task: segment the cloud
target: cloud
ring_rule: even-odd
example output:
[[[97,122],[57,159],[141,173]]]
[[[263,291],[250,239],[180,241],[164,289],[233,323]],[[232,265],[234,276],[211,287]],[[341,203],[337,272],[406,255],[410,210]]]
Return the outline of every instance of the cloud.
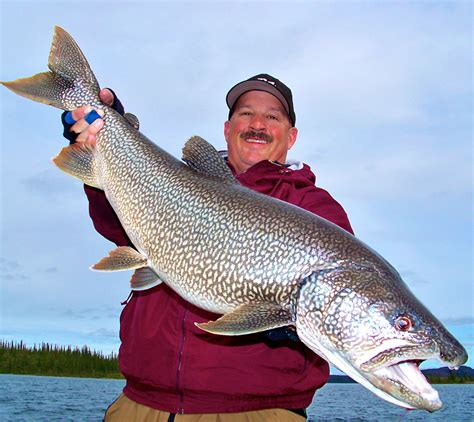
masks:
[[[455,318],[446,318],[443,320],[446,324],[453,325],[463,326],[464,325],[473,325],[474,323],[474,316],[470,315],[472,316],[459,317]]]
[[[6,281],[20,281],[29,279],[29,277],[24,271],[22,266],[16,261],[7,259],[3,257],[0,257],[0,268],[1,278]]]
[[[80,310],[79,309],[75,310],[68,308],[70,309],[63,310],[55,309],[55,313],[59,311],[66,319],[92,319],[90,314],[87,314]]]
[[[0,257],[0,268],[2,272],[10,269],[11,270],[17,270],[21,268],[20,264],[17,262],[16,261],[7,259],[3,257]]]
[[[409,285],[425,285],[429,283],[429,281],[420,275],[416,272],[411,270],[407,270],[401,269],[400,274],[403,280]]]
[[[304,32],[305,43],[313,54],[304,49],[288,63],[289,82],[293,89],[300,128],[299,139],[294,149],[295,158],[303,157],[329,179],[331,188],[345,197],[351,196],[366,200],[398,200],[437,197],[449,201],[453,195],[466,195],[472,192],[471,175],[471,153],[472,67],[471,25],[463,15],[463,7],[456,7],[452,15],[444,15],[440,9],[406,8],[395,8],[389,17],[377,7],[368,7],[367,12],[355,19],[347,15],[349,8],[328,25],[323,22],[312,31]],[[418,189],[406,189],[415,185]]]
[[[430,105],[437,103],[439,107],[442,100],[446,101],[461,93],[467,97],[466,86],[470,86],[471,50],[471,29],[468,18],[462,16],[463,7],[456,8],[452,15],[445,14],[440,9],[412,8],[395,8],[390,16],[377,7],[369,7],[364,11],[357,11],[357,20],[347,12],[352,8],[348,7],[345,11],[333,17],[330,24],[313,25],[318,29],[304,32],[304,44],[311,47],[312,54],[303,49],[290,63],[294,85],[302,92],[306,108],[315,110],[314,115],[329,119],[331,127],[336,119],[343,125],[369,126],[426,120]],[[297,77],[303,70],[309,77]],[[444,25],[444,32],[438,29]],[[378,34],[374,38],[373,30]],[[452,30],[454,24],[457,28]]]
[[[108,338],[112,338],[117,340],[117,342],[119,341],[118,330],[114,329],[104,328],[100,328],[89,332],[88,335],[89,335],[93,337]]]
[[[60,197],[64,197],[64,195],[76,196],[76,191],[72,187],[71,179],[65,175],[60,173],[59,170],[53,168],[49,169],[43,170],[31,176],[21,179],[20,183],[26,187],[27,191],[43,198],[47,197],[48,199]]]
[[[62,318],[68,318],[78,320],[93,320],[116,319],[120,315],[121,308],[111,306],[104,304],[105,305],[95,308],[86,308],[80,307],[63,309],[57,306],[49,307],[49,312],[62,315]]]
[[[2,276],[2,278],[6,281],[14,281],[27,280],[29,277],[23,274],[16,274],[8,273],[4,273]]]

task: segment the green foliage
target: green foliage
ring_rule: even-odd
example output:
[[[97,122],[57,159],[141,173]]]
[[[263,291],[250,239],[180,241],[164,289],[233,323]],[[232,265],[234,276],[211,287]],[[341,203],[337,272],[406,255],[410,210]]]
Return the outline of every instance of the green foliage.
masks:
[[[474,381],[474,377],[459,376],[452,373],[451,373],[447,376],[428,376],[426,377],[431,384],[456,384],[473,383]]]
[[[117,354],[113,353],[107,356],[100,352],[92,351],[85,345],[81,348],[77,347],[52,345],[48,343],[43,343],[39,346],[28,347],[21,341],[18,343],[0,340],[0,373],[54,376],[84,377],[97,378],[123,378],[118,369]]]

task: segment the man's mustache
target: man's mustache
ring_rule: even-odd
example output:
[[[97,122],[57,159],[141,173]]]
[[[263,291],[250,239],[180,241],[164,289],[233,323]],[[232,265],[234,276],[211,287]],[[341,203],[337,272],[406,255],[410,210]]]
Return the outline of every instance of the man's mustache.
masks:
[[[265,133],[253,131],[246,131],[248,132],[244,132],[239,136],[243,139],[247,139],[251,138],[256,139],[260,139],[266,142],[272,142],[273,138],[269,135]]]

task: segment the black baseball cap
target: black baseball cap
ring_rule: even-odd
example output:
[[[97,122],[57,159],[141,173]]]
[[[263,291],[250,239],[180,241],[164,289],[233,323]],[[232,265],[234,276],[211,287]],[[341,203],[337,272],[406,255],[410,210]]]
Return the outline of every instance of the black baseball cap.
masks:
[[[228,118],[230,119],[233,113],[234,106],[240,96],[247,92],[255,90],[268,92],[276,97],[283,105],[288,115],[293,126],[295,126],[296,119],[296,115],[295,115],[291,90],[284,83],[270,75],[266,74],[259,74],[237,84],[230,89],[226,97],[226,102],[229,108],[229,114]]]

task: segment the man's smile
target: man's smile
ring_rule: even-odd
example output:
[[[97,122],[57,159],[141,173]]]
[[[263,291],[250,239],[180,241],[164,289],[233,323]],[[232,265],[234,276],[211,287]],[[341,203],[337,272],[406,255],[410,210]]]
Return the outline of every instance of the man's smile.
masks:
[[[265,144],[269,143],[267,141],[260,139],[250,138],[245,139],[246,141],[246,142],[252,143]]]
[[[245,141],[249,143],[266,144],[271,142],[272,141],[272,137],[271,136],[266,134],[267,133],[260,133],[253,131],[249,131],[247,132],[243,132],[240,136],[240,138],[245,140]]]

